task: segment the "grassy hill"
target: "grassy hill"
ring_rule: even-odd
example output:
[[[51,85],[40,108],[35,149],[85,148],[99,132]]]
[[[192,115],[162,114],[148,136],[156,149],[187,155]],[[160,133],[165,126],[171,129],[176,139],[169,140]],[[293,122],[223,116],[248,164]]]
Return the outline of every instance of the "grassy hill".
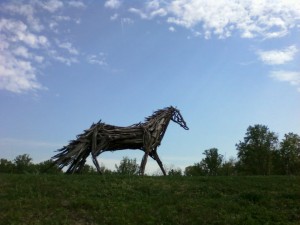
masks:
[[[111,224],[115,225],[122,224],[153,224],[157,225],[170,224],[278,224],[300,224],[300,177],[291,177],[285,176],[269,177],[155,177],[82,175],[30,175],[0,174],[0,224]]]

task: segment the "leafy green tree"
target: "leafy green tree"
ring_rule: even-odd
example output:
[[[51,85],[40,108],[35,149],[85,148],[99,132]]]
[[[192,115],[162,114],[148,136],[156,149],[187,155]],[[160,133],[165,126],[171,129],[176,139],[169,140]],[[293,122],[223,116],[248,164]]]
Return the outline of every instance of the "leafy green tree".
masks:
[[[85,164],[82,169],[80,173],[83,174],[94,174],[98,173],[95,167],[92,166],[88,164]],[[112,171],[106,168],[103,163],[101,163],[100,170],[101,174],[112,174]]]
[[[169,170],[168,173],[169,176],[182,176],[182,170],[179,168],[173,168]]]
[[[86,164],[85,164],[82,169],[80,173],[85,174],[87,174],[96,173],[97,171],[93,166]]]
[[[194,165],[186,167],[184,173],[187,176],[202,176],[206,175],[205,170],[204,172],[203,166],[199,163],[195,163]]]
[[[221,167],[219,171],[220,175],[229,176],[234,175],[236,172],[236,162],[234,158],[230,158],[229,160],[224,162],[221,166]]]
[[[62,173],[62,172],[56,164],[54,164],[52,160],[47,160],[45,161],[35,165],[36,169],[37,169],[38,173],[44,173],[53,174]]]
[[[283,164],[280,154],[280,149],[276,149],[278,150],[272,152],[272,170],[271,174],[274,175],[285,175],[284,167]]]
[[[240,141],[236,146],[238,153],[239,165],[238,167],[243,173],[257,175],[270,175],[272,171],[272,158],[273,152],[277,149],[278,143],[278,139],[277,135],[273,132],[269,131],[269,127],[262,125],[255,125],[253,126],[249,126],[245,135],[243,143]]]
[[[182,176],[182,171],[180,167],[176,167],[176,166],[172,164],[168,165],[164,164],[166,165],[163,165],[164,168],[167,175],[172,176]],[[159,168],[158,171],[156,174],[156,175],[160,175],[160,176],[164,174],[162,172]]]
[[[287,133],[289,134],[285,134],[284,138],[281,142],[279,151],[280,161],[282,163],[282,167],[284,172],[284,174],[288,175],[293,174],[300,173],[300,136],[296,134],[292,133]]]
[[[0,173],[13,173],[14,171],[15,166],[14,166],[13,162],[10,161],[6,159],[2,158],[0,160]]]
[[[203,154],[205,155],[205,157],[200,163],[201,166],[206,173],[208,175],[213,176],[218,175],[218,171],[220,168],[222,164],[223,159],[223,155],[219,154],[217,148],[210,148],[212,149],[205,150]]]
[[[116,171],[118,174],[127,175],[138,175],[139,171],[139,166],[136,162],[136,159],[130,159],[127,157],[123,157],[123,159],[121,160],[119,165],[115,165]]]
[[[32,164],[32,159],[28,154],[24,154],[22,155],[18,155],[14,160],[14,162],[17,174],[18,173],[29,173],[34,172],[35,169],[33,163]]]

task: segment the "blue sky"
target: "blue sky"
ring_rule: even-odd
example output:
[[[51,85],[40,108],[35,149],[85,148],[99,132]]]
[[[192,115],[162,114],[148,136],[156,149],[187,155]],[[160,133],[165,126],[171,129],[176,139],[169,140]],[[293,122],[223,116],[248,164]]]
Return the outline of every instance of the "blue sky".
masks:
[[[280,137],[289,132],[300,134],[300,0],[260,0],[238,1],[181,0],[173,1],[160,0],[138,1],[113,0],[103,1],[67,1],[53,0],[45,1],[29,0],[25,1],[1,1],[0,8],[0,158],[14,159],[17,155],[27,153],[37,162],[49,159],[55,151],[98,120],[115,125],[126,126],[141,121],[157,109],[172,105],[179,109],[191,130],[186,131],[177,125],[171,123],[158,152],[164,164],[183,168],[201,160],[203,151],[215,147],[227,158],[236,156],[235,144],[242,140],[248,126],[256,124],[266,125]],[[111,169],[125,156],[134,157],[139,161],[142,157],[142,151],[127,150],[100,155],[99,161]],[[149,172],[158,170],[156,164],[150,160],[146,168]]]

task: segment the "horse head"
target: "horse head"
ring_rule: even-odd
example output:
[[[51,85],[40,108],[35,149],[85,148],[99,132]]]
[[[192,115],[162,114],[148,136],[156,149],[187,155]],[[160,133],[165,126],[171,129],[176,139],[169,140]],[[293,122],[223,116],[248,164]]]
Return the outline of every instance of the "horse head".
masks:
[[[173,111],[172,114],[171,120],[176,123],[180,125],[180,126],[186,130],[190,130],[189,129],[186,124],[186,123],[183,118],[179,110],[173,107],[171,107],[172,111]]]

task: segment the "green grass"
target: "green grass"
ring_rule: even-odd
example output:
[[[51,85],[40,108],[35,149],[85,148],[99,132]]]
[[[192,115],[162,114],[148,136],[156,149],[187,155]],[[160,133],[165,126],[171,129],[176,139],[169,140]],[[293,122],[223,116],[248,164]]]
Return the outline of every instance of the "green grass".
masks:
[[[111,224],[115,225],[122,224],[153,224],[157,225],[170,224],[262,224],[300,224],[300,177],[279,176],[275,177],[137,177],[86,175],[30,175],[0,174],[0,224]]]

